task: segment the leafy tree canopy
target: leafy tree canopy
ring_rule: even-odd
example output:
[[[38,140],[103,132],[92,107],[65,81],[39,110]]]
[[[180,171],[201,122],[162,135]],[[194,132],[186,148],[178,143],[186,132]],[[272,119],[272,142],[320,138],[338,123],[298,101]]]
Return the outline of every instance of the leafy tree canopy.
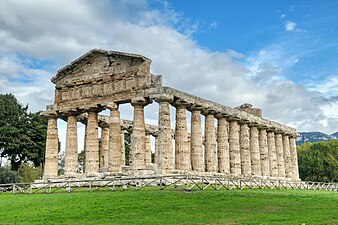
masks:
[[[327,142],[305,143],[297,147],[298,153],[299,168],[300,178],[303,180],[315,181],[328,182],[338,182],[338,140],[332,140]]]

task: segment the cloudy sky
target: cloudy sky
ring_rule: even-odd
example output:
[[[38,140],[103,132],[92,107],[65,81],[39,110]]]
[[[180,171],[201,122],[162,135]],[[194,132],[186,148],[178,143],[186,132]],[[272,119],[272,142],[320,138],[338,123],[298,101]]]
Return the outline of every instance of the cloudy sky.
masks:
[[[216,0],[203,1],[189,0],[118,0],[114,1],[66,0],[0,0],[0,93],[13,93],[22,104],[28,104],[31,111],[44,110],[45,105],[53,103],[53,86],[50,80],[57,70],[93,48],[122,51],[142,54],[152,59],[152,73],[163,75],[164,85],[179,89],[229,106],[234,107],[246,102],[263,109],[263,117],[296,127],[298,131],[318,131],[329,133],[338,132],[338,2],[329,0],[316,1],[254,0],[237,1],[233,0],[220,1]],[[150,120],[156,118],[150,113]]]

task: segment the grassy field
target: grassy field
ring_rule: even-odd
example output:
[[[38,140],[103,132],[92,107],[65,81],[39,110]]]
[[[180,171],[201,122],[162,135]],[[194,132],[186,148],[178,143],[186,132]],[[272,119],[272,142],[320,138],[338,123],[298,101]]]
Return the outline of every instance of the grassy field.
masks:
[[[21,195],[0,194],[0,224],[132,224],[303,224],[338,224],[338,193],[326,191],[274,190],[265,190],[199,191],[187,192],[176,190],[145,189],[140,191],[112,191],[66,193]]]

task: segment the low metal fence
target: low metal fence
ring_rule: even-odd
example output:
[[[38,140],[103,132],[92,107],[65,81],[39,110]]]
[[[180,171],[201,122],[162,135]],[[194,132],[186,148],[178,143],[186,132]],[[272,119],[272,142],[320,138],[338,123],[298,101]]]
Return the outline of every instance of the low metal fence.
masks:
[[[169,175],[167,176],[130,177],[125,177],[105,179],[75,180],[64,180],[43,182],[25,183],[0,184],[0,193],[25,194],[45,193],[48,194],[60,192],[65,192],[88,191],[93,192],[103,190],[117,191],[118,190],[141,190],[146,187],[153,187],[161,190],[173,188],[177,188],[185,191],[202,190],[221,190],[266,189],[283,189],[306,190],[317,190],[338,191],[338,183],[330,183],[303,181],[296,181],[274,180],[253,178],[251,179],[233,178],[221,176],[208,176],[186,175]]]

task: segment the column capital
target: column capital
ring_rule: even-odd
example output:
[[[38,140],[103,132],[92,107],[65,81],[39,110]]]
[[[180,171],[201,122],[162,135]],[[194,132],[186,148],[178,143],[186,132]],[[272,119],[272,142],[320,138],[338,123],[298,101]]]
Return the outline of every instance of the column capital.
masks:
[[[251,129],[251,127],[255,127],[258,128],[259,124],[257,123],[251,122],[250,121],[248,125]]]
[[[215,118],[220,119],[227,119],[228,117],[228,115],[223,113],[216,113],[215,116]]]
[[[151,95],[150,98],[151,99],[152,99],[159,103],[161,102],[165,102],[172,103],[174,99],[174,96],[170,94],[153,94],[155,95]]]
[[[245,124],[249,125],[249,121],[247,120],[239,120],[238,122],[240,125],[244,125]]]
[[[176,99],[176,100],[172,102],[172,105],[177,108],[182,108],[186,109],[190,104],[187,102],[181,99]]]
[[[211,115],[215,116],[217,112],[214,110],[209,108],[205,108],[201,110],[201,112],[204,116]]]
[[[240,118],[233,116],[231,116],[226,119],[230,122],[237,121],[238,123],[239,119]]]
[[[267,132],[275,132],[276,130],[276,128],[272,127],[268,127],[267,130]]]
[[[40,113],[40,115],[48,118],[57,118],[55,119],[59,118],[59,115],[56,111],[52,110],[46,110],[48,111],[44,111]]]
[[[103,107],[100,105],[87,105],[78,109],[81,111],[86,112],[99,112],[103,110]]]
[[[197,111],[201,112],[205,107],[204,107],[200,105],[191,105],[186,109],[192,112],[193,111]]]
[[[148,99],[143,97],[134,97],[136,98],[131,99],[131,105],[134,106],[145,106],[149,104],[150,102],[151,104],[151,100]]]
[[[115,110],[115,111],[119,109],[119,104],[118,104],[114,102],[111,102],[106,104],[103,106],[107,109],[111,110],[111,111]]]

